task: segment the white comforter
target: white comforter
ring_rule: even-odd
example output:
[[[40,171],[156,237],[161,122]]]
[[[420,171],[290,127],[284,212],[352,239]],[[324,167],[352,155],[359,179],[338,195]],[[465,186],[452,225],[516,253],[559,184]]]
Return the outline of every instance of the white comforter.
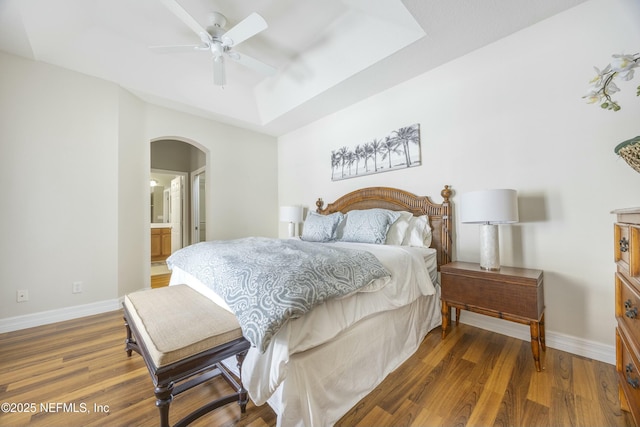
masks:
[[[433,295],[436,291],[433,284],[436,279],[436,263],[435,250],[426,248],[337,242],[329,244],[367,250],[375,255],[390,272],[392,279],[379,291],[361,292],[342,298],[328,301],[300,318],[292,320],[285,324],[275,336],[265,352],[261,353],[255,348],[250,349],[243,365],[243,382],[255,404],[260,405],[268,400],[287,376],[287,363],[291,355],[307,350],[329,341],[340,333],[361,320],[375,313],[390,310],[410,304],[423,295]],[[221,306],[228,308],[222,299],[187,273],[174,268],[170,284],[186,283],[208,296]]]

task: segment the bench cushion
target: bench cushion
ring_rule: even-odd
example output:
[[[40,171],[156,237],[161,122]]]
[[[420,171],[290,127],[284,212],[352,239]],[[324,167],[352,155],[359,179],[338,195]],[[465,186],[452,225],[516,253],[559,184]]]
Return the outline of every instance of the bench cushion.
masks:
[[[135,292],[125,296],[124,304],[130,316],[147,348],[149,354],[157,368],[170,364],[242,337],[242,332],[235,316],[185,284]]]

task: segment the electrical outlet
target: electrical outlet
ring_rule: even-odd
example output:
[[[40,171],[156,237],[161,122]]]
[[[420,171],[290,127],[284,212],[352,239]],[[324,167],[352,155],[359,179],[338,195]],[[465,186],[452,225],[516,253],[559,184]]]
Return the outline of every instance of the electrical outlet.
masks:
[[[72,293],[76,294],[78,293],[82,293],[83,288],[82,287],[83,283],[80,281],[74,281],[72,285]]]
[[[29,300],[28,290],[17,290],[16,293],[16,301],[19,302],[24,302]]]

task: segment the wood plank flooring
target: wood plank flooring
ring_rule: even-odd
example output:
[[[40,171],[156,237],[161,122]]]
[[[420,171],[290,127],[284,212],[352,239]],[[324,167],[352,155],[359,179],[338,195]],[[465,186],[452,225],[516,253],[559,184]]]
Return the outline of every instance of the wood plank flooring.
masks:
[[[614,366],[549,348],[543,355],[544,370],[539,373],[535,371],[529,343],[461,324],[442,341],[439,327],[428,335],[417,352],[338,422],[340,426],[633,426],[631,416],[620,410]],[[159,424],[152,383],[141,357],[135,354],[129,359],[124,351],[125,332],[120,311],[98,315],[4,334],[0,334],[0,403],[4,404],[0,413],[0,426],[154,426]],[[193,426],[276,426],[275,414],[267,405],[255,407],[251,402],[241,417],[238,405],[230,404],[196,421]],[[175,421],[194,408],[228,391],[225,381],[215,380],[176,397],[171,407],[171,421]]]
[[[151,288],[155,288],[164,287],[168,286],[170,281],[171,276],[171,272],[166,274],[161,274],[151,275]]]

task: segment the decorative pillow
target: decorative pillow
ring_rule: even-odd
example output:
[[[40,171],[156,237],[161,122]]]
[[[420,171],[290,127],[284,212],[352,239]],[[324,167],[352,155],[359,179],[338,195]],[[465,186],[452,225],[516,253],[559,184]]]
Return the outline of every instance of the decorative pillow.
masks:
[[[390,225],[400,217],[400,213],[383,209],[376,208],[364,210],[356,210],[348,212],[342,236],[340,240],[351,242],[366,243],[385,244],[387,233]]]
[[[410,212],[400,211],[400,215],[398,219],[391,225],[387,233],[385,244],[390,245],[402,245],[407,231],[409,227],[409,222],[413,216]]]
[[[416,217],[412,217],[409,222],[409,226],[402,244],[406,246],[419,246],[429,247],[431,244],[431,229],[429,223],[428,216],[426,215]]]
[[[328,215],[321,215],[315,212],[309,212],[309,213],[304,223],[301,239],[306,241],[319,242],[327,242],[335,239],[335,233],[338,225],[342,220],[344,216],[342,213],[338,212]]]

